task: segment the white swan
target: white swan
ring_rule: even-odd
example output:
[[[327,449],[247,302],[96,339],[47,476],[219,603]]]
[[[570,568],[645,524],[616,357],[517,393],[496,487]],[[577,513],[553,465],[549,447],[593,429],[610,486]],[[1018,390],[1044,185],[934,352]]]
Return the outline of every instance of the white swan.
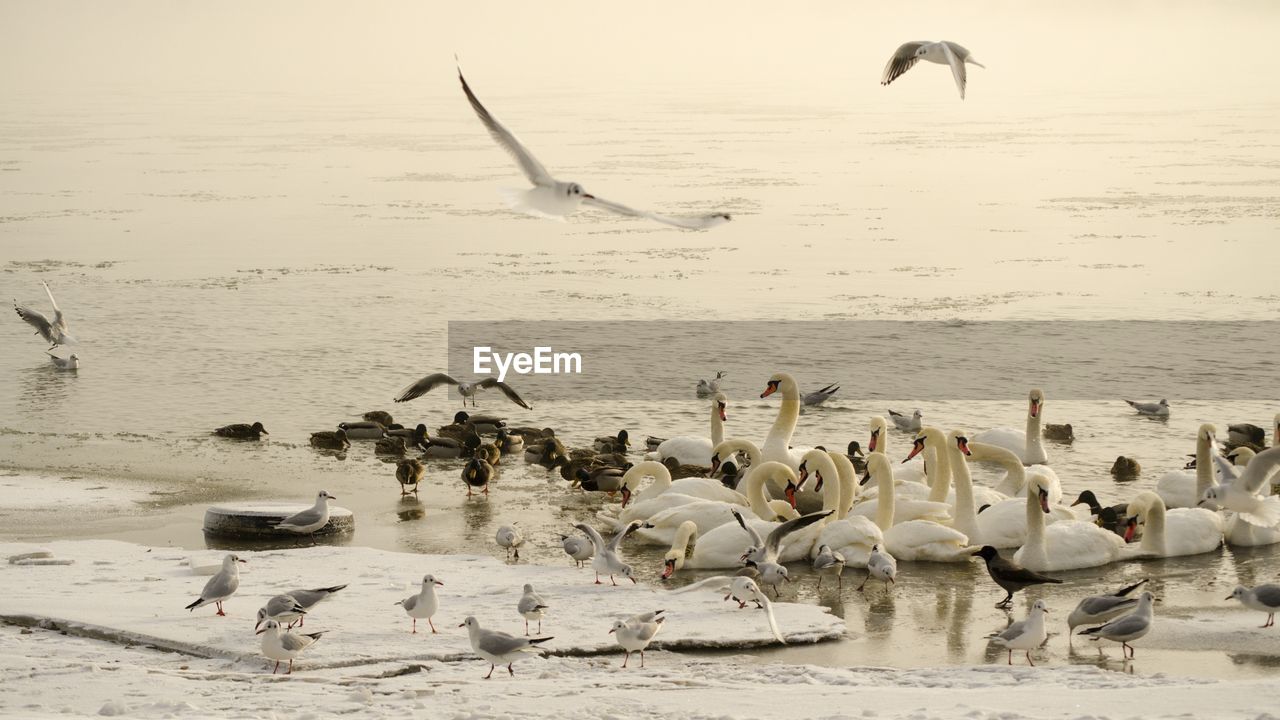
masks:
[[[673,482],[667,467],[658,461],[642,461],[628,469],[622,477],[620,491],[624,502],[615,511],[601,510],[596,516],[601,520],[610,524],[616,529],[634,521],[643,521],[656,514],[675,507],[705,501],[724,502],[742,506],[749,505],[749,498],[708,478],[686,478]],[[653,477],[653,482],[637,493],[631,489],[645,477]]]
[[[865,567],[874,546],[883,543],[883,534],[880,528],[866,516],[849,516],[849,509],[856,486],[856,474],[848,458],[838,453],[830,453],[825,460],[806,454],[805,464],[822,479],[824,492],[832,474],[837,475],[840,492],[839,510],[825,520],[810,551],[811,559],[817,557],[820,547],[825,546],[844,556],[846,567]]]
[[[665,460],[672,457],[682,464],[706,467],[711,464],[711,456],[713,447],[724,440],[724,423],[727,418],[727,396],[717,391],[710,406],[710,421],[711,427],[710,438],[693,436],[679,436],[668,439],[659,444],[654,452],[646,455],[646,459]]]
[[[1037,473],[1028,477],[1028,491],[1025,503],[1027,542],[1014,554],[1014,562],[1028,569],[1039,572],[1095,567],[1108,564],[1119,559],[1125,542],[1119,536],[1092,523],[1078,520],[1067,520],[1056,522],[1046,528],[1045,515],[1049,513],[1048,492],[1042,479]]]
[[[953,430],[946,436],[947,450],[952,476],[955,487],[951,527],[964,534],[970,543],[976,545],[988,544],[981,537],[975,503],[974,488],[965,457],[970,453],[966,432],[959,430]]]
[[[736,524],[731,511],[743,507],[736,504],[716,501],[700,500],[695,502],[682,504],[657,513],[647,518],[644,526],[636,532],[637,540],[648,544],[671,545],[681,524],[686,521],[693,521],[697,526],[699,534],[705,535],[711,530],[727,523]],[[783,464],[766,462],[751,471],[745,480],[747,498],[754,517],[762,521],[771,520],[778,517],[768,503],[764,491],[766,484],[772,479],[790,488],[798,486],[799,480],[795,472]]]
[[[972,441],[1004,447],[1017,454],[1024,465],[1048,464],[1048,457],[1042,443],[1041,424],[1045,398],[1042,390],[1035,388],[1030,391],[1025,430],[1018,430],[1006,427],[996,428],[984,431],[973,437]]]
[[[1126,513],[1132,526],[1140,522],[1144,525],[1142,539],[1137,547],[1129,546],[1125,548],[1125,556],[1134,558],[1153,557],[1173,557],[1211,552],[1221,545],[1223,538],[1223,520],[1217,513],[1201,508],[1188,508],[1167,510],[1163,501],[1155,492],[1143,491],[1130,500]]]
[[[1155,491],[1168,508],[1192,508],[1197,506],[1204,494],[1215,482],[1213,460],[1216,430],[1214,424],[1201,424],[1197,434],[1196,447],[1196,467],[1194,471],[1174,470],[1166,473],[1157,480]]]
[[[755,444],[748,440],[740,438],[729,438],[718,444],[713,448],[712,459],[713,472],[719,468],[728,458],[735,457],[740,453],[746,456],[746,469],[737,485],[737,491],[745,495],[748,488],[746,480],[751,469],[759,467],[763,462],[761,451]],[[788,501],[780,499],[770,499],[765,496],[765,500],[776,515],[785,519],[793,519],[800,516]],[[756,514],[762,517],[767,517],[757,510]],[[766,493],[762,492],[760,496],[764,497]]]
[[[926,520],[911,520],[894,524],[895,514],[895,500],[893,490],[893,469],[884,454],[872,453],[868,459],[868,474],[880,485],[879,505],[876,516],[876,523],[883,533],[884,548],[898,560],[915,561],[968,562],[970,555],[975,549],[964,535],[958,531],[935,522]]]
[[[798,469],[801,459],[809,447],[791,448],[791,440],[796,428],[802,402],[800,390],[794,378],[786,373],[776,373],[768,380],[765,390],[759,395],[762,399],[780,391],[782,398],[778,414],[761,449],[764,461],[782,462],[793,469]],[[803,512],[812,512],[820,505],[821,499],[817,493],[811,490],[803,490],[796,496],[796,506]],[[782,488],[770,485],[770,492],[779,493]]]
[[[860,502],[853,507],[851,514],[864,517],[878,517],[883,501],[882,494],[891,488],[894,496],[889,506],[893,508],[892,519],[893,524],[916,520],[927,520],[947,524],[951,522],[951,508],[946,502],[929,499],[917,499],[918,491],[907,490],[916,483],[897,483],[895,478],[894,485],[888,486],[877,483],[877,491],[874,497]],[[918,486],[928,490],[926,497],[931,498],[938,494],[945,498],[950,484],[949,462],[945,452],[939,452],[942,442],[936,439],[942,437],[940,432],[933,428],[936,444],[926,447],[925,436],[917,439],[908,460],[924,452],[931,452],[930,459],[926,464],[926,472],[931,484]],[[890,550],[891,554],[898,556],[897,552]],[[890,475],[896,475],[896,468]]]
[[[925,467],[928,461],[927,457],[922,456],[918,461],[914,460],[894,468],[895,486],[913,482],[923,484],[926,480]],[[870,421],[870,435],[867,452],[878,452],[887,455],[888,447],[887,422],[882,416],[873,416]],[[901,490],[897,493],[902,497],[903,493]]]

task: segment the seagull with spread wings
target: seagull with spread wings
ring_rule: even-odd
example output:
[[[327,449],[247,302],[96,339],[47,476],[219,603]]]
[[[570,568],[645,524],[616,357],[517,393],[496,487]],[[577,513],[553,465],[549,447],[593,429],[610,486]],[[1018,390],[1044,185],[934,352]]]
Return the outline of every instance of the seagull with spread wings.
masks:
[[[494,377],[488,377],[473,383],[460,382],[446,373],[434,373],[423,378],[402,390],[398,396],[394,398],[395,402],[406,402],[422,396],[433,389],[442,385],[452,385],[457,386],[457,392],[462,398],[464,408],[469,397],[472,402],[472,407],[476,406],[475,395],[478,391],[491,388],[497,388],[510,400],[525,409],[532,409],[511,387]]]
[[[908,71],[921,59],[936,63],[950,66],[962,100],[964,99],[967,80],[966,63],[986,68],[974,59],[969,51],[956,43],[948,41],[915,41],[902,44],[894,53],[886,65],[882,77],[881,84],[886,86]]]
[[[645,218],[683,229],[704,230],[730,221],[729,213],[718,212],[694,216],[667,216],[633,208],[601,198],[586,192],[579,183],[556,180],[547,170],[523,145],[514,134],[492,116],[473,93],[459,67],[458,72],[462,88],[471,106],[494,140],[513,157],[533,187],[523,191],[515,191],[507,197],[514,209],[533,215],[562,219],[584,205],[631,217]]]
[[[50,351],[60,345],[73,344],[77,342],[74,337],[70,335],[64,315],[58,306],[47,284],[42,282],[56,315],[51,322],[44,314],[24,306],[19,306],[15,298],[14,303],[15,311],[20,318],[36,329],[36,333],[42,336],[46,342],[50,343]]]

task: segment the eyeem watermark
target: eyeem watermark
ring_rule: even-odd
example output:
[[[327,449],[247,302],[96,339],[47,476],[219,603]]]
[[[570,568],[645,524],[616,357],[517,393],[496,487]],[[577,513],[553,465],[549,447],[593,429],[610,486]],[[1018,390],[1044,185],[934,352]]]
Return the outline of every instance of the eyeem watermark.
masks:
[[[492,348],[487,346],[475,346],[473,350],[473,373],[478,374],[492,374],[496,368],[498,380],[503,382],[509,370],[521,375],[534,374],[582,374],[582,359],[579,353],[554,352],[550,346],[535,346],[532,353],[508,353],[494,352]]]

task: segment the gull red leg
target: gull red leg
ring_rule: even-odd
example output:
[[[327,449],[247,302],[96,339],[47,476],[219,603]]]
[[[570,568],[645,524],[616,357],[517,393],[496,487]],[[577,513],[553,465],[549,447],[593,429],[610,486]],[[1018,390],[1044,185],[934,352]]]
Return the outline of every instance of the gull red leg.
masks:
[[[489,673],[482,679],[490,679],[491,676],[495,666],[492,663]]]
[[[1029,653],[1029,651],[1026,652],[1026,657],[1028,661],[1029,665],[1030,665],[1034,667],[1035,665]]]
[[[626,668],[628,663],[630,654],[631,654],[630,651],[625,651],[624,663],[620,666],[623,668]]]
[[[430,626],[433,634],[438,634],[438,632],[434,626],[433,621],[431,617],[429,617],[428,620]]]
[[[508,665],[508,669],[510,676],[514,677],[513,663],[509,663]]]
[[[272,674],[275,675],[278,670],[279,665],[279,661],[276,661]]]

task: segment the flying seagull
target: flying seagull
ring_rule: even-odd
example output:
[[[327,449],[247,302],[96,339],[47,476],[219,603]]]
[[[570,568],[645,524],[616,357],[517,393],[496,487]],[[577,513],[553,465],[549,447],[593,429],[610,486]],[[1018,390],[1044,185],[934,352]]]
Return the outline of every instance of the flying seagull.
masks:
[[[42,282],[56,315],[51,322],[44,314],[24,306],[19,306],[15,298],[14,303],[15,311],[20,318],[35,328],[37,334],[41,335],[45,341],[50,343],[50,350],[65,344],[77,344],[75,338],[69,334],[67,325],[63,313],[58,306],[47,284]]]
[[[926,41],[915,41],[902,44],[894,53],[886,65],[882,77],[881,84],[886,86],[908,71],[921,59],[950,66],[962,100],[964,99],[967,78],[966,71],[966,63],[986,68],[971,57],[971,53],[965,48],[953,42],[947,41],[934,42]]]
[[[588,194],[579,183],[556,180],[546,169],[520,142],[515,135],[493,117],[472,92],[459,67],[458,72],[462,87],[473,109],[495,141],[514,158],[533,187],[527,190],[514,192],[508,199],[515,209],[529,214],[560,219],[574,212],[583,204],[625,216],[645,218],[683,229],[702,230],[730,221],[730,215],[722,212],[693,216],[673,217],[635,209]]]
[[[473,383],[463,383],[444,373],[434,373],[423,378],[402,390],[398,396],[394,398],[395,402],[407,402],[423,395],[435,388],[444,385],[455,385],[465,407],[467,398],[471,398],[473,408],[475,405],[475,394],[480,390],[494,388],[500,389],[508,399],[525,409],[532,409],[511,387],[494,377],[488,377]]]

